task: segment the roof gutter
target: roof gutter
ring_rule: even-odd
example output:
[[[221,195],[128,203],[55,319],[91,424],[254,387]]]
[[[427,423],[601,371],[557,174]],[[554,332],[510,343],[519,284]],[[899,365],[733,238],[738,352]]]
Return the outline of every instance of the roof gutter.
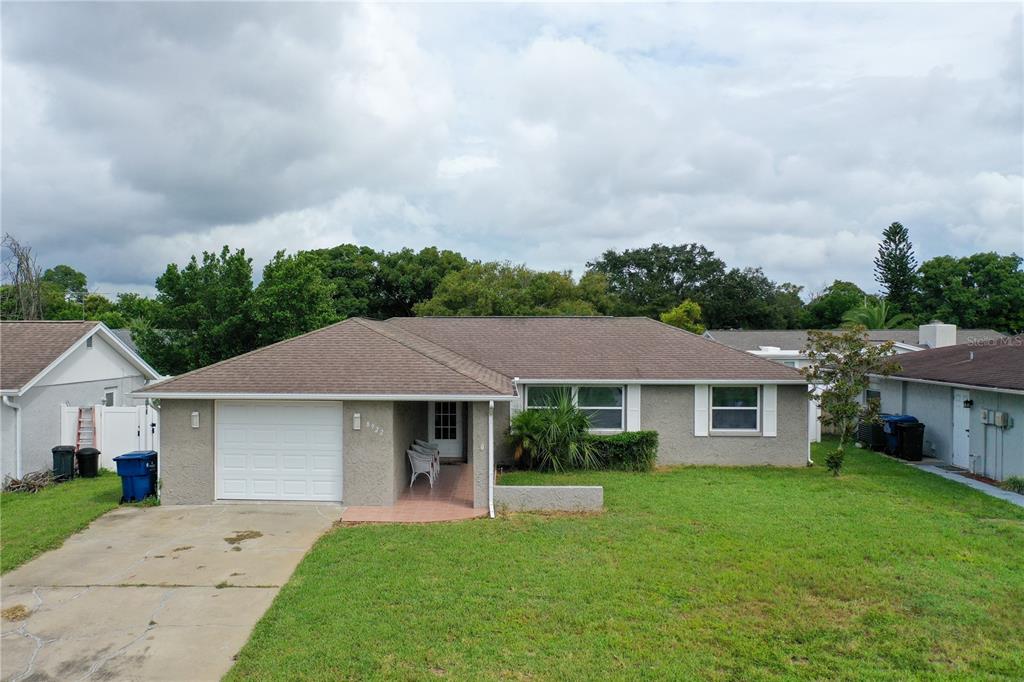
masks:
[[[658,385],[695,385],[699,384],[728,385],[733,384],[742,385],[763,384],[786,385],[805,385],[809,383],[806,379],[768,379],[751,377],[746,379],[716,379],[712,378],[698,379],[650,379],[636,378],[580,379],[567,378],[549,379],[526,379],[516,378],[513,383],[524,384],[555,385],[567,384],[582,385],[623,384]]]
[[[22,423],[21,406],[11,401],[9,395],[2,395],[2,403],[15,411],[15,445],[16,461],[15,468],[16,478],[20,479],[23,475],[22,470]]]
[[[888,375],[868,374],[869,377],[877,379],[900,381],[932,385],[938,385],[950,387],[974,390],[995,392],[1016,395],[1024,395],[1024,389],[1014,389],[963,383],[905,377],[894,375]]]
[[[281,393],[230,393],[151,391],[141,390],[130,393],[133,398],[140,399],[152,398],[171,399],[251,400],[298,401],[320,401],[353,400],[408,402],[421,401],[460,401],[471,402],[494,401],[512,401],[516,397],[512,395],[438,394],[355,394]]]

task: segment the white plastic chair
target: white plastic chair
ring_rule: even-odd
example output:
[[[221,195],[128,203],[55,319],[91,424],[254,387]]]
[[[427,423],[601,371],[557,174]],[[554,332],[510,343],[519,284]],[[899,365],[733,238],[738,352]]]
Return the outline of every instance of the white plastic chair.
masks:
[[[410,480],[410,489],[418,475],[423,474],[427,475],[430,486],[433,487],[434,479],[434,471],[433,459],[431,456],[425,455],[409,449],[407,455],[411,468],[412,472]]]

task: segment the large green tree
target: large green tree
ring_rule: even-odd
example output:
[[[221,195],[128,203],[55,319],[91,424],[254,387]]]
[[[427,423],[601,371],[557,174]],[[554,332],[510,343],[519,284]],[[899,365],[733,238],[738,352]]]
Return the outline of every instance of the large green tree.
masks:
[[[843,326],[848,328],[860,326],[870,330],[877,330],[906,328],[910,326],[912,319],[908,314],[901,313],[886,300],[872,301],[866,298],[862,304],[847,311],[843,317]]]
[[[926,322],[936,319],[965,328],[991,328],[1008,333],[1024,332],[1024,274],[1021,257],[1016,254],[1005,255],[989,252],[964,257],[940,256],[924,262],[920,270],[920,310],[919,321]]]
[[[607,250],[598,259],[587,264],[589,270],[606,275],[610,293],[615,296],[617,303],[614,313],[620,315],[640,315],[657,318],[660,313],[670,309],[685,299],[696,299],[698,293],[707,283],[725,272],[724,262],[715,256],[713,252],[698,244],[664,245],[655,243],[648,247],[621,251]]]
[[[263,278],[255,291],[253,305],[253,320],[256,326],[256,336],[259,346],[269,344],[320,328],[336,320],[332,286],[322,274],[314,257],[307,253],[286,256],[283,251],[279,251],[263,270]]]
[[[473,262],[463,269],[451,272],[442,279],[430,300],[417,304],[414,309],[417,315],[462,315],[475,316],[498,315],[592,315],[598,314],[593,304],[583,298],[583,294],[568,272],[540,272],[531,270],[525,266],[507,263]]]
[[[833,329],[839,327],[843,321],[843,317],[847,311],[860,305],[868,296],[861,288],[852,282],[836,280],[820,293],[812,298],[805,308],[806,316],[805,324],[808,328],[817,329]],[[874,301],[874,296],[869,298]]]
[[[375,296],[378,262],[382,255],[370,247],[349,244],[343,244],[331,248],[316,250],[308,252],[315,262],[323,275],[333,286],[333,297],[336,316],[340,319],[356,316],[370,316]]]
[[[428,247],[416,252],[408,248],[395,252],[381,254],[378,260],[374,286],[367,311],[370,316],[382,319],[391,317],[412,315],[414,306],[433,297],[436,288],[448,273],[463,270],[468,264],[467,259],[457,252]]]
[[[177,374],[235,356],[258,347],[257,330],[253,320],[253,285],[251,261],[242,249],[232,252],[226,245],[219,254],[203,252],[201,261],[194,256],[183,268],[171,263],[156,281],[158,307],[153,321],[134,324],[132,328],[135,340],[145,357],[164,373]]]
[[[883,231],[883,238],[874,261],[876,281],[881,285],[883,294],[890,304],[903,313],[908,313],[913,309],[917,284],[917,263],[907,228],[898,222],[894,222]]]
[[[697,292],[695,299],[701,306],[705,324],[710,328],[780,329],[799,327],[802,321],[802,306],[799,296],[800,288],[790,284],[778,285],[767,277],[760,268],[733,268],[712,278]]]
[[[85,274],[65,264],[60,264],[46,270],[43,275],[43,281],[54,284],[63,290],[67,299],[72,301],[81,302],[87,294],[87,278]]]

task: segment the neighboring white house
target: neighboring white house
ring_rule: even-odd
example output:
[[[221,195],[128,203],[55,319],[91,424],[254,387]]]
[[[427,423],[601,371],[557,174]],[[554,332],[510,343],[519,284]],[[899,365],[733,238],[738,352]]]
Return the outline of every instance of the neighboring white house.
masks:
[[[924,454],[941,460],[947,464],[998,480],[1013,476],[1024,476],[1024,335],[986,342],[978,342],[928,350],[901,358],[901,369],[892,376],[884,377],[874,376],[869,391],[880,403],[882,412],[912,415],[925,424],[924,439]]]
[[[0,394],[3,398],[0,413],[0,479],[10,476],[19,477],[29,472],[50,468],[52,462],[51,447],[62,444],[75,446],[74,442],[62,442],[62,424],[67,406],[89,408],[99,405],[114,408],[140,405],[146,401],[133,398],[131,393],[161,376],[103,323],[92,321],[0,321]],[[64,439],[68,438],[65,424]]]
[[[704,333],[705,337],[735,349],[797,369],[805,368],[812,364],[806,353],[808,330],[709,330]],[[879,344],[890,340],[894,345],[894,351],[897,355],[959,344],[990,342],[1006,337],[1002,333],[988,329],[958,329],[955,325],[933,322],[917,329],[867,330],[871,342]],[[813,404],[809,413],[809,431],[812,442],[819,442],[821,437],[820,408]]]

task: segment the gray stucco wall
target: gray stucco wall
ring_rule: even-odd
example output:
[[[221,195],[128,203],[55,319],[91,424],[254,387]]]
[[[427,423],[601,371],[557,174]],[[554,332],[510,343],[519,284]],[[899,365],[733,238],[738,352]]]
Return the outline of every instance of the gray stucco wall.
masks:
[[[505,401],[496,401],[494,411],[494,435],[495,443],[494,448],[495,466],[509,466],[514,462],[513,449],[507,438],[510,422],[510,403]]]
[[[406,454],[407,449],[416,438],[426,440],[427,420],[427,402],[394,402],[393,424],[394,470],[396,498],[407,485],[411,473]]]
[[[641,430],[656,430],[659,434],[658,465],[685,464],[805,466],[808,453],[808,402],[806,385],[779,386],[777,396],[777,437],[747,436],[694,436],[694,386],[680,386],[644,385],[641,390]]]
[[[466,431],[468,463],[473,467],[474,487],[474,508],[486,508],[488,504],[488,414],[489,406],[487,402],[475,402],[468,405],[468,422]],[[495,443],[497,443],[498,435],[497,428],[495,428]]]
[[[374,401],[345,401],[344,406],[343,445],[343,504],[350,505],[385,506],[393,504],[399,491],[396,479],[395,444],[395,419],[393,403]],[[361,427],[358,431],[353,429],[353,416],[356,412],[361,415]]]
[[[970,448],[973,471],[1001,481],[1010,476],[1024,476],[1024,396],[984,391],[971,390],[971,398],[974,402],[971,411]],[[1005,428],[982,424],[981,413],[983,409],[1007,412],[1013,420],[1013,427]]]
[[[214,483],[214,431],[215,427],[214,400],[175,400],[163,399],[160,406],[161,449],[159,453],[161,482],[160,496],[162,504],[207,504],[213,502],[215,496]],[[194,410],[200,413],[200,427],[196,429],[191,428],[191,414]]]
[[[908,383],[902,391],[903,404],[902,409],[903,413],[914,416],[925,425],[924,438],[924,455],[938,458],[948,463],[952,462],[952,435],[953,428],[952,389],[947,386]]]
[[[127,398],[129,393],[145,383],[141,375],[85,382],[32,387],[24,396],[12,399],[22,407],[22,465],[24,473],[48,469],[52,466],[51,447],[60,444],[60,406],[66,402],[73,406],[87,407],[103,402],[105,387],[118,386],[118,404],[124,406],[142,403]],[[2,413],[3,421],[2,454],[0,456],[0,478],[15,474],[16,456],[16,439],[14,435],[14,410],[5,406]]]

